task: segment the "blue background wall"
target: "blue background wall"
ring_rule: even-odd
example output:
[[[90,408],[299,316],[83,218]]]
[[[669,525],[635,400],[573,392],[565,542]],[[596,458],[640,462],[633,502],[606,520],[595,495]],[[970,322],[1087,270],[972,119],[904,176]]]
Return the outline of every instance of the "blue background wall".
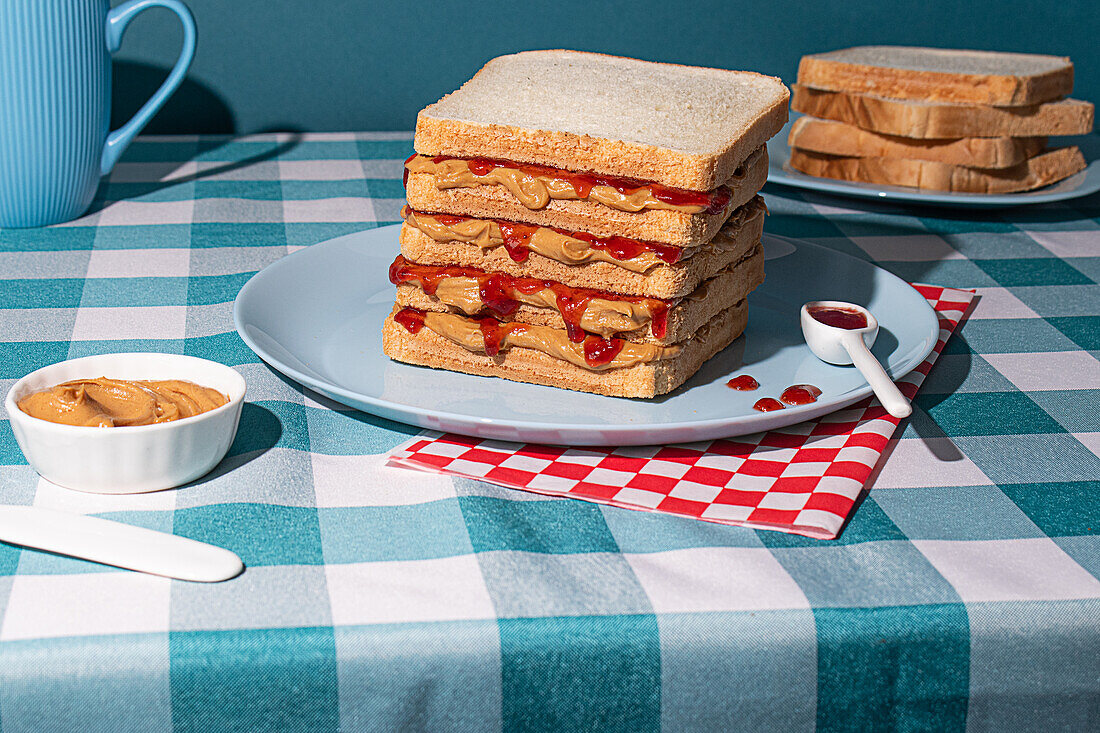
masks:
[[[1046,3],[994,0],[947,2],[940,0],[844,0],[752,2],[677,1],[586,2],[550,0],[539,3],[468,0],[448,3],[353,0],[187,0],[199,25],[199,44],[195,62],[183,88],[147,130],[161,132],[254,132],[264,130],[411,130],[417,110],[458,86],[492,56],[532,48],[575,48],[663,61],[761,71],[793,82],[801,54],[864,44],[900,44],[1032,52],[1071,56],[1077,70],[1074,96],[1100,103],[1100,0],[1058,0]],[[169,12],[155,9],[133,22],[115,62],[115,118],[124,119],[153,91],[176,56],[181,33]]]

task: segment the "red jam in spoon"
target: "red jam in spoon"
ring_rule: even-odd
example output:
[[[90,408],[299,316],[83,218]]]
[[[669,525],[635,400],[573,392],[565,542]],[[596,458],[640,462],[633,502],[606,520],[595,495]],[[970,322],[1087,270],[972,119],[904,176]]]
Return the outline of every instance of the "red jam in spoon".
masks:
[[[807,309],[810,315],[816,320],[829,326],[850,330],[861,329],[867,327],[868,323],[866,316],[861,312],[854,309],[830,306],[812,306]]]

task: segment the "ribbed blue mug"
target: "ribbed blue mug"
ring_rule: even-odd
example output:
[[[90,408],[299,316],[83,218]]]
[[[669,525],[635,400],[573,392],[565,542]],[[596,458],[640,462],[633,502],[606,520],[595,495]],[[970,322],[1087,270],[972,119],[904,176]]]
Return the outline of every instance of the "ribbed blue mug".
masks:
[[[187,7],[178,0],[131,0],[111,10],[109,0],[0,0],[0,227],[32,227],[64,222],[81,216],[92,203],[101,176],[110,172],[125,149],[181,83],[194,55],[196,36],[194,21]],[[127,123],[115,131],[109,131],[111,88],[111,55],[118,50],[125,28],[138,13],[154,6],[172,9],[182,22],[184,33],[183,50],[165,82]]]

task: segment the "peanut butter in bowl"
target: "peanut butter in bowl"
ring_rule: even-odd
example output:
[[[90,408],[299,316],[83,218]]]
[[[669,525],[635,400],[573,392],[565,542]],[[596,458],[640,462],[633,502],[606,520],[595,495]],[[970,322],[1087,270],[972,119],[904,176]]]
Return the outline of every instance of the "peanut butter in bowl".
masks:
[[[176,379],[158,380],[128,380],[100,377],[67,381],[23,397],[17,404],[21,411],[35,418],[65,425],[95,427],[119,427],[149,425],[185,419],[220,407],[229,401],[229,397],[214,389],[188,381]]]

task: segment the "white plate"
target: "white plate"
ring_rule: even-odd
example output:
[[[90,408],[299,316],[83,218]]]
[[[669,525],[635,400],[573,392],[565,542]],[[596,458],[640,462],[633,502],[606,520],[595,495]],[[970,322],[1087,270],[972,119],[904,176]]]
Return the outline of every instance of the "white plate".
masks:
[[[1093,134],[1089,135],[1050,139],[1049,146],[1078,145],[1088,164],[1085,170],[1054,184],[1033,191],[1005,194],[959,193],[920,190],[916,188],[834,180],[807,175],[788,166],[790,151],[787,141],[791,126],[799,115],[795,114],[782,131],[768,142],[769,164],[768,182],[842,196],[962,208],[999,208],[1065,201],[1089,195],[1100,191],[1100,136]]]
[[[235,324],[242,338],[265,362],[293,379],[342,403],[386,418],[428,428],[504,440],[577,445],[667,444],[746,434],[800,422],[842,408],[870,394],[870,389],[855,368],[831,366],[816,359],[804,344],[799,324],[799,307],[808,300],[842,299],[868,306],[880,321],[881,332],[874,351],[896,379],[922,362],[938,340],[938,321],[928,302],[902,280],[866,262],[808,243],[765,235],[766,281],[751,296],[747,333],[705,365],[690,381],[670,394],[653,400],[613,398],[391,362],[381,351],[380,326],[394,303],[394,287],[387,281],[387,268],[399,250],[396,226],[352,234],[308,247],[268,266],[242,287],[234,307]],[[760,396],[778,396],[789,384],[812,383],[823,391],[815,404],[766,413],[751,409]],[[736,392],[724,384],[735,374],[753,375],[762,386],[754,392]]]

